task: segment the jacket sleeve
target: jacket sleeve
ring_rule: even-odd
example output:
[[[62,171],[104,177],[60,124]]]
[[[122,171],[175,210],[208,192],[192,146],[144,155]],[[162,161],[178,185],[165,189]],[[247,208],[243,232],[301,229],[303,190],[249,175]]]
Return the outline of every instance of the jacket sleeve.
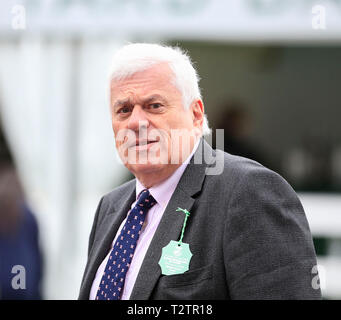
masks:
[[[228,214],[225,222],[224,237],[224,260],[227,280],[231,299],[321,299],[320,289],[313,289],[312,280],[317,275],[312,273],[313,267],[317,265],[316,256],[308,223],[302,206],[296,194],[289,184],[279,175],[263,167],[255,167],[250,170],[240,179],[231,196],[227,205]]]

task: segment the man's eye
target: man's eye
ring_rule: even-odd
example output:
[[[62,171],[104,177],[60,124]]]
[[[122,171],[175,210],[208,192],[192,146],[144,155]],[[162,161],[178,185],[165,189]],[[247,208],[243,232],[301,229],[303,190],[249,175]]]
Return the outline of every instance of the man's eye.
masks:
[[[161,104],[157,103],[152,103],[154,104],[150,104],[150,108],[153,109],[157,109],[161,107]]]
[[[130,108],[128,107],[123,107],[119,109],[118,112],[119,113],[126,113],[130,112]]]

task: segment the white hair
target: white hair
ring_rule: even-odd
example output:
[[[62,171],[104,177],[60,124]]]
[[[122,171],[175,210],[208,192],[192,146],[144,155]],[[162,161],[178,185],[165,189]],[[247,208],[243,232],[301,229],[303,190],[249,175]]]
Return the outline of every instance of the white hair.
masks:
[[[188,109],[194,100],[198,99],[202,100],[199,85],[199,77],[192,63],[190,58],[183,50],[178,47],[163,46],[158,44],[138,43],[133,43],[124,46],[115,53],[110,70],[110,80],[122,80],[140,71],[146,70],[156,64],[166,62],[174,74],[173,83],[182,94],[184,108]],[[205,113],[202,131],[203,135],[209,135],[211,132],[208,123],[207,117]]]

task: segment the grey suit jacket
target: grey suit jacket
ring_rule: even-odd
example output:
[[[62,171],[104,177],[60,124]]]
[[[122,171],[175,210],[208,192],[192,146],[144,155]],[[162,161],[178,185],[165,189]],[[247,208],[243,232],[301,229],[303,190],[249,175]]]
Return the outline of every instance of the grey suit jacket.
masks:
[[[312,269],[317,263],[311,235],[304,211],[296,194],[290,186],[282,177],[254,161],[214,150],[202,139],[197,152],[201,157],[211,154],[220,156],[224,162],[224,171],[219,175],[206,175],[206,169],[213,166],[213,162],[198,164],[193,163],[193,157],[186,169],[166,209],[146,254],[131,295],[130,299],[315,299],[321,298],[321,290],[313,288],[312,281],[316,274],[312,274]],[[109,251],[114,237],[135,198],[135,179],[115,189],[101,199],[96,212],[89,242],[88,259],[80,290],[79,299],[88,299],[93,280],[99,266]],[[189,270],[182,274],[164,276],[158,263],[163,248],[172,240],[179,240],[185,215],[176,211],[177,206],[191,211],[182,242],[188,243],[193,254]]]

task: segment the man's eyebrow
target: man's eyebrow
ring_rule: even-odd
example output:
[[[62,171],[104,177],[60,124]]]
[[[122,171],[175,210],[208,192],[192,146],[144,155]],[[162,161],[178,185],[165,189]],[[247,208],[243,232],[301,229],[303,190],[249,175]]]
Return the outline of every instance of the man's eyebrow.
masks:
[[[143,104],[147,104],[157,100],[163,101],[161,102],[166,103],[166,101],[162,96],[158,94],[155,94],[150,96],[145,99],[143,99]],[[114,103],[113,108],[115,109],[123,105],[129,104],[131,105],[134,103],[129,99],[131,98],[127,98],[127,99],[118,100]]]
[[[127,99],[119,100],[116,101],[113,106],[114,109],[120,106],[130,103],[130,99],[128,97]]]

